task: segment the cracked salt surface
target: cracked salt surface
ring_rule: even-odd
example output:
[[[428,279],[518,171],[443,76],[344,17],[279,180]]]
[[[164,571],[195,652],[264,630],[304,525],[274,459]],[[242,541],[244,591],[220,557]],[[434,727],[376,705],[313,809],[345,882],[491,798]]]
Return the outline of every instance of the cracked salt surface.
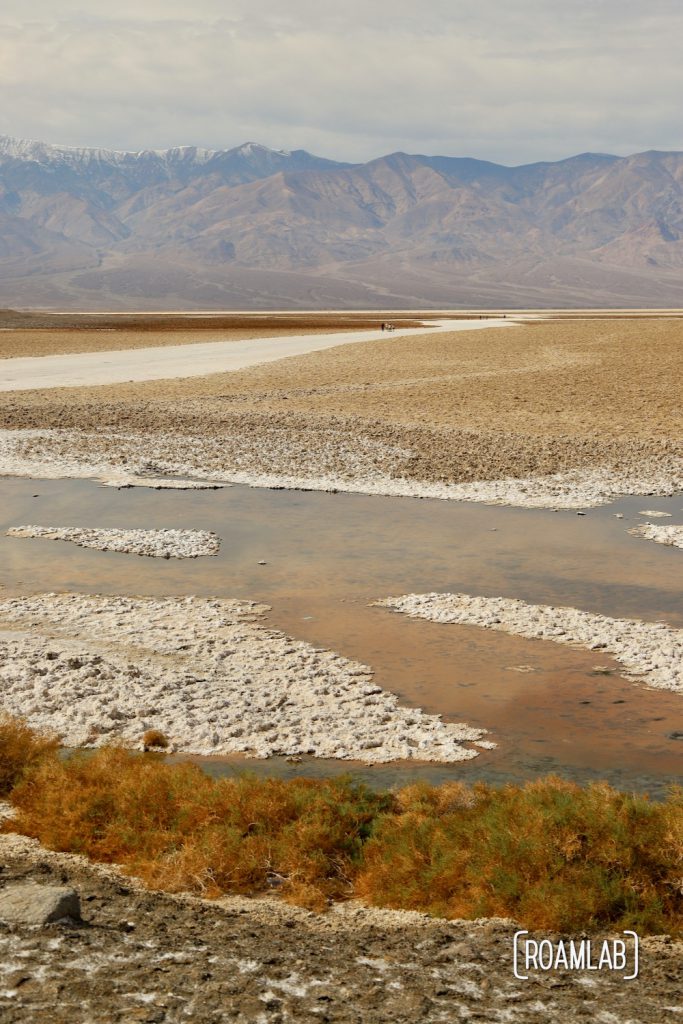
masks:
[[[657,525],[648,523],[631,529],[627,532],[632,535],[641,536],[656,543],[674,547],[683,548],[683,526],[679,525]]]
[[[617,619],[572,608],[535,605],[514,599],[477,597],[465,594],[429,593],[392,597],[375,603],[414,617],[437,622],[473,625],[534,639],[543,639],[570,646],[603,651],[613,656],[623,666],[625,677],[645,682],[650,687],[683,692],[683,630],[672,628],[661,622],[649,623],[638,620]]]
[[[444,499],[534,508],[577,509],[601,505],[624,495],[668,496],[683,489],[683,459],[673,456],[653,458],[619,468],[607,465],[582,468],[544,476],[452,483],[407,479],[400,475],[400,465],[413,453],[363,437],[351,445],[346,434],[320,432],[312,449],[308,441],[294,451],[292,438],[249,439],[246,446],[237,438],[192,437],[31,429],[27,430],[0,430],[0,474],[52,479],[61,477],[94,478],[112,486],[121,486],[121,463],[127,465],[126,479],[170,477],[174,478],[201,477],[204,484],[236,483],[255,486]],[[376,465],[383,460],[397,463],[395,476]]]
[[[216,555],[220,548],[220,539],[214,532],[183,529],[165,529],[161,530],[59,527],[47,527],[31,525],[22,525],[9,528],[5,535],[16,538],[39,538],[72,542],[81,547],[144,556],[166,558],[193,558]]]
[[[249,602],[195,598],[165,599],[50,594],[0,601],[0,691],[4,711],[25,717],[31,726],[58,731],[66,746],[101,745],[112,740],[139,747],[145,730],[160,729],[178,750],[203,754],[241,753],[255,757],[302,754],[379,763],[402,759],[450,762],[474,758],[477,752],[464,743],[490,747],[482,729],[442,721],[418,708],[401,707],[396,696],[373,684],[371,669],[259,625],[258,618],[268,607]]]

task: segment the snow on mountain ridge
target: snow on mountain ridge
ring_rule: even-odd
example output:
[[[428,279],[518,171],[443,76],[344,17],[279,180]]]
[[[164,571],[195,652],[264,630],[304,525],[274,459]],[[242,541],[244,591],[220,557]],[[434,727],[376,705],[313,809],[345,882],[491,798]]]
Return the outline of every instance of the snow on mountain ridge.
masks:
[[[291,155],[288,151],[270,149],[257,143],[249,142],[229,150],[215,150],[192,146],[183,146],[164,149],[149,149],[138,151],[124,151],[102,148],[55,145],[39,141],[0,135],[0,159],[17,159],[45,164],[58,163],[77,164],[104,163],[121,165],[153,160],[166,164],[182,161],[197,164],[204,164],[216,157],[231,154],[247,157],[268,155],[286,157]]]
[[[274,150],[255,142],[250,141],[243,144],[232,151],[236,154],[251,156],[255,154],[263,154],[287,157],[292,156],[291,151],[285,150]]]

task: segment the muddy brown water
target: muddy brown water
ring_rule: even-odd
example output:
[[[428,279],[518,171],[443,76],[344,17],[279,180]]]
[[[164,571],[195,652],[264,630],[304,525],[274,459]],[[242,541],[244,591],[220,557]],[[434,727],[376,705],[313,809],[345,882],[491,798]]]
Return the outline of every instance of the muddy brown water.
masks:
[[[398,694],[403,703],[487,729],[499,748],[451,766],[403,763],[374,767],[308,758],[294,765],[284,759],[196,758],[206,770],[218,775],[247,770],[283,776],[351,773],[377,786],[414,780],[519,781],[552,771],[578,781],[603,778],[620,787],[662,795],[672,781],[681,781],[683,706],[680,695],[650,689],[619,677],[617,664],[600,652],[581,651],[468,626],[446,625],[411,619],[369,604],[386,596],[432,591],[513,597],[540,604],[567,605],[612,616],[659,620],[683,629],[683,551],[628,535],[627,529],[646,520],[638,510],[657,509],[673,513],[666,523],[683,523],[683,497],[624,499],[579,517],[575,512],[519,509],[432,500],[231,487],[216,491],[112,490],[90,481],[0,479],[0,596],[51,591],[232,597],[270,604],[269,624],[293,636],[372,666],[377,684]],[[68,543],[5,537],[8,526],[26,524],[67,526],[212,529],[223,539],[218,557],[170,561],[82,549]]]

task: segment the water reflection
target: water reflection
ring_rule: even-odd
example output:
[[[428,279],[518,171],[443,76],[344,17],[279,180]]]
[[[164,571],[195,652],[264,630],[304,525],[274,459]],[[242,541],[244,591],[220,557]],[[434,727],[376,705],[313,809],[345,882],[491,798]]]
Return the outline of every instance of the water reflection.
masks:
[[[679,696],[630,683],[615,675],[594,674],[597,667],[615,671],[616,665],[599,653],[574,650],[466,626],[445,626],[406,618],[368,604],[377,598],[415,591],[461,591],[488,596],[502,595],[542,604],[565,604],[613,616],[659,619],[683,628],[680,586],[683,553],[628,535],[627,529],[644,518],[637,511],[651,507],[673,512],[671,522],[683,522],[682,499],[630,498],[580,517],[574,513],[500,508],[440,501],[253,489],[237,486],[218,491],[110,490],[89,481],[38,481],[0,480],[0,594],[31,593],[53,590],[164,596],[193,594],[253,599],[272,605],[268,623],[296,637],[371,665],[378,684],[399,694],[406,703],[490,729],[500,748],[460,765],[359,769],[374,778],[447,777],[519,779],[552,769],[571,778],[605,777],[636,788],[662,786],[679,773],[682,742],[668,737],[682,728]],[[218,557],[167,561],[86,550],[52,541],[5,538],[8,526],[28,523],[39,525],[211,529],[223,538]],[[294,766],[276,760],[248,763],[258,771],[285,773],[348,770],[348,765],[323,762]]]

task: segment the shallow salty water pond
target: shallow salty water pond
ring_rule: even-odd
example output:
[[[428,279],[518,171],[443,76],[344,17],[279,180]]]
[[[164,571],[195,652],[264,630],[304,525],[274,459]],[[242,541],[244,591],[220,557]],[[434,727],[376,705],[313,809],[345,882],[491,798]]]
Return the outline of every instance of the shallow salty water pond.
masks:
[[[653,508],[672,513],[667,523],[683,523],[683,494],[672,498],[631,498],[578,514],[429,500],[232,487],[216,491],[113,490],[80,480],[38,481],[4,477],[0,483],[0,597],[56,590],[162,596],[191,594],[256,600],[272,606],[266,622],[293,636],[372,666],[377,684],[398,694],[404,702],[489,730],[499,749],[453,765],[396,764],[371,768],[344,762],[196,758],[213,774],[246,770],[287,776],[334,774],[347,771],[380,785],[451,778],[517,781],[551,771],[579,781],[602,777],[625,788],[660,792],[679,775],[683,742],[672,737],[683,728],[681,695],[650,689],[617,676],[615,663],[600,652],[579,651],[470,626],[443,625],[411,619],[368,604],[380,598],[411,592],[446,591],[519,598],[533,603],[567,605],[617,617],[661,620],[683,628],[681,592],[683,552],[628,535],[628,528],[648,520],[638,511]],[[214,530],[223,539],[219,556],[176,562],[90,550],[48,540],[20,540],[3,536],[8,527],[19,524],[160,529],[165,527]]]

